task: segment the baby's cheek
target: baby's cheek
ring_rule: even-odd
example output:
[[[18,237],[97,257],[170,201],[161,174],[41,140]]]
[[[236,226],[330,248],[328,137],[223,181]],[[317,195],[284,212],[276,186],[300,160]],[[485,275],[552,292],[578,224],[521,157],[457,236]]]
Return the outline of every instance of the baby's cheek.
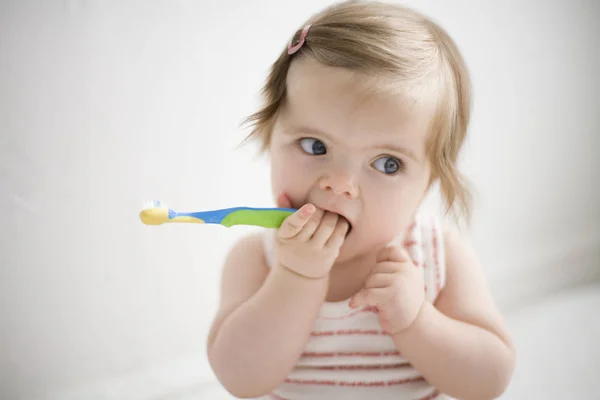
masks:
[[[398,214],[386,212],[381,206],[368,220],[367,229],[368,233],[373,239],[376,244],[382,243],[386,243],[397,235],[400,228],[401,222],[398,218]]]

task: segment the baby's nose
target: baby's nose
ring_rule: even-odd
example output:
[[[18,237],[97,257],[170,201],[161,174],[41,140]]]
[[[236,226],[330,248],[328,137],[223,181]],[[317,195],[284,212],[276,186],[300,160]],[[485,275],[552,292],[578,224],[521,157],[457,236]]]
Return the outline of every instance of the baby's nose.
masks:
[[[350,198],[354,198],[358,196],[358,188],[356,184],[355,180],[349,173],[343,172],[329,173],[320,180],[320,188],[323,190],[330,191],[337,195],[342,195],[346,196]]]

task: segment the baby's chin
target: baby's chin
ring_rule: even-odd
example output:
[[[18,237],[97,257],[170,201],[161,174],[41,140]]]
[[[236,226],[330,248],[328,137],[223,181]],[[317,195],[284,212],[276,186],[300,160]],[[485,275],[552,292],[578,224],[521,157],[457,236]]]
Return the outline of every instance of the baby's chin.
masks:
[[[378,248],[376,243],[371,243],[368,238],[362,237],[357,229],[353,229],[353,231],[347,236],[336,260],[336,263],[342,263],[358,261],[363,262],[366,260],[370,259],[375,255],[374,251]]]
[[[401,236],[385,235],[379,235],[378,232],[373,233],[368,228],[357,226],[347,234],[343,247],[344,253],[352,253],[355,255],[362,255],[375,252],[391,244],[396,244],[401,243]]]

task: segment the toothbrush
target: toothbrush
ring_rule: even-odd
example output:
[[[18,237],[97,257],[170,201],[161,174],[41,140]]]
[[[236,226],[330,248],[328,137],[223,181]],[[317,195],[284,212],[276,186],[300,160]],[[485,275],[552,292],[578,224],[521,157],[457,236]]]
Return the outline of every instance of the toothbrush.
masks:
[[[286,208],[264,208],[236,207],[230,208],[196,212],[180,212],[170,209],[162,202],[155,200],[145,203],[143,208],[139,215],[142,222],[147,225],[161,225],[167,223],[187,223],[210,224],[219,224],[228,227],[236,225],[247,225],[258,226],[268,228],[278,228],[287,217],[297,211],[296,209]]]

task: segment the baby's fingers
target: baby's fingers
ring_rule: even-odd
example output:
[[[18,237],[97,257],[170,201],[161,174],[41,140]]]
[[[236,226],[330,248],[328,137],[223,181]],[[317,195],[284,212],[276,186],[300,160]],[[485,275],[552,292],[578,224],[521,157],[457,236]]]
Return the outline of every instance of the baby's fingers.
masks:
[[[390,245],[385,247],[377,254],[376,261],[377,263],[389,261],[394,262],[405,262],[411,260],[407,253],[405,249],[398,245]]]
[[[287,217],[283,222],[278,232],[278,237],[285,239],[289,239],[294,237],[299,233],[315,211],[316,209],[314,205],[310,204],[306,204],[293,214]]]
[[[349,304],[350,308],[368,307],[366,306],[376,307],[384,304],[389,296],[389,288],[385,287],[386,288],[374,288],[364,289],[359,292],[353,296]]]
[[[327,241],[325,246],[329,248],[340,248],[343,244],[345,240],[347,232],[350,228],[348,221],[344,218],[338,218],[337,223],[333,232]]]

